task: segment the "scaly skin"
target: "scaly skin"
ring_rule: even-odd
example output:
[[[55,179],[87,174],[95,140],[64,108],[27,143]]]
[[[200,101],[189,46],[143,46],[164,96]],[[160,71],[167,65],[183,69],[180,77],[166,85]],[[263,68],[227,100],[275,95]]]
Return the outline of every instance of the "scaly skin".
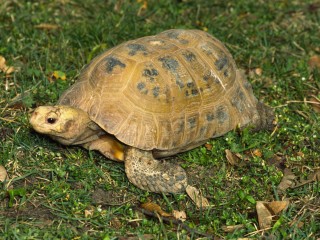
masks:
[[[154,192],[173,193],[179,193],[184,192],[188,184],[187,181],[187,176],[185,170],[180,166],[171,162],[167,161],[162,161],[154,159],[151,151],[145,151],[135,148],[130,147],[126,152],[125,157],[125,168],[126,174],[129,180],[135,185],[142,189]]]

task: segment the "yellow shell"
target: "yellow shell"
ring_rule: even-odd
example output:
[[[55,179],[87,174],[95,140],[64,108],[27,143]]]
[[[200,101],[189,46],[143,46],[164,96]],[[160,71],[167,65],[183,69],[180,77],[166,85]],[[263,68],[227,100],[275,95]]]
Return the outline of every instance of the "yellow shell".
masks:
[[[79,80],[62,95],[59,101],[60,105],[71,105],[88,112],[90,118],[107,132],[113,135],[120,141],[131,146],[146,150],[183,151],[200,144],[211,138],[222,135],[239,125],[243,126],[255,121],[259,117],[257,110],[257,100],[254,96],[250,85],[237,68],[232,56],[222,43],[207,33],[199,30],[178,30],[165,31],[157,35],[144,37],[123,43],[97,56],[83,71]]]

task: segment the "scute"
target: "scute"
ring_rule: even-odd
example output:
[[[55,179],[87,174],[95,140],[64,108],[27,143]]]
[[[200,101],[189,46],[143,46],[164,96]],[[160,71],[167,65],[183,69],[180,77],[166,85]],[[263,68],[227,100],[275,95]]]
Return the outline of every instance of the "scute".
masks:
[[[165,31],[157,35],[145,37],[123,43],[99,55],[85,68],[77,82],[60,97],[59,104],[78,107],[88,112],[92,120],[98,124],[107,132],[114,135],[118,139],[125,144],[146,150],[161,150],[174,153],[199,145],[210,138],[219,136],[224,134],[237,126],[243,126],[255,121],[259,116],[256,108],[257,100],[253,95],[251,87],[237,68],[232,56],[222,43],[207,33],[199,30],[185,30],[180,29]]]

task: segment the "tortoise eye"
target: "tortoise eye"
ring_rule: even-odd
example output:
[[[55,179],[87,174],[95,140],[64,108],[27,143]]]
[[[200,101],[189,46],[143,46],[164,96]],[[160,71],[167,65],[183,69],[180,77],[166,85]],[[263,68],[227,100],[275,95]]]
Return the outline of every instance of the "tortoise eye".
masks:
[[[56,119],[54,118],[47,118],[47,123],[52,124],[54,124],[56,121]]]

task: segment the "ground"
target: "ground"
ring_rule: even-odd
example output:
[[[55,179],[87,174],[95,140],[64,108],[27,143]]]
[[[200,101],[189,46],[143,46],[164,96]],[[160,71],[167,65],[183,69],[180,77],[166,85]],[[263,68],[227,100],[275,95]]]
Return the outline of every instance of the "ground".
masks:
[[[0,239],[129,239],[175,239],[268,237],[274,239],[316,239],[320,237],[320,189],[318,173],[320,166],[319,136],[320,128],[319,104],[320,92],[319,57],[320,3],[315,1],[213,1],[132,1],[82,1],[72,0],[28,1],[0,0],[0,164],[8,174],[7,181],[1,183],[0,202]],[[130,184],[125,175],[123,165],[106,159],[98,153],[87,151],[79,147],[65,147],[33,131],[28,123],[29,115],[36,106],[54,104],[63,91],[75,82],[83,66],[101,52],[124,41],[156,33],[171,28],[201,29],[213,35],[225,43],[232,54],[239,68],[243,69],[252,85],[257,98],[272,107],[276,115],[277,127],[271,131],[263,131],[252,133],[247,129],[235,130],[200,147],[168,159],[180,163],[187,171],[191,184],[197,187],[210,204],[208,208],[198,208],[186,194],[155,194],[141,190]],[[274,217],[270,229],[259,230],[259,214],[256,209],[258,201],[272,202],[277,200],[289,200],[289,206]],[[186,214],[186,221],[182,224],[174,218],[158,215],[145,209],[143,203],[154,203],[167,213],[177,210]],[[277,186],[287,180],[283,192]]]

